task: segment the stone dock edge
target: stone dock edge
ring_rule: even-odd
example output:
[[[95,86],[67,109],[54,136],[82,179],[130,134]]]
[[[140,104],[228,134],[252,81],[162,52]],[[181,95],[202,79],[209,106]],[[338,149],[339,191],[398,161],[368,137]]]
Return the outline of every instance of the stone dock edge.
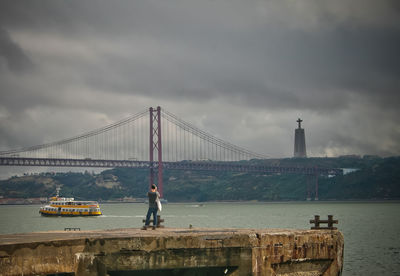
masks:
[[[121,229],[82,231],[55,231],[0,235],[0,276],[29,275],[120,275],[119,272],[136,272],[141,275],[151,272],[155,275],[163,275],[163,272],[174,271],[175,275],[190,275],[191,270],[197,276],[201,271],[208,276],[212,272],[223,271],[225,275],[300,275],[304,276],[319,275],[341,275],[343,269],[344,239],[342,233],[337,230],[266,229],[161,228],[145,230],[134,228]]]

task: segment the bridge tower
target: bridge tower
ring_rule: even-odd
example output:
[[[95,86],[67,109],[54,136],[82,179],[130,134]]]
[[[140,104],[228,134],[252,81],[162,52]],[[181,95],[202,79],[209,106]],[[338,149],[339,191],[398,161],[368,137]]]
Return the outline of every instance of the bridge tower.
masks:
[[[149,153],[150,165],[149,186],[154,185],[155,168],[154,155],[156,151],[158,155],[157,161],[159,163],[157,164],[158,182],[158,190],[162,198],[163,196],[163,176],[162,155],[162,151],[161,128],[161,107],[158,105],[157,109],[149,108],[150,116],[150,138],[149,143],[150,141]]]
[[[294,151],[294,157],[297,158],[305,158],[307,157],[306,152],[305,135],[305,132],[303,128],[301,128],[301,122],[304,121],[299,118],[297,121],[298,123],[298,127],[295,131]]]

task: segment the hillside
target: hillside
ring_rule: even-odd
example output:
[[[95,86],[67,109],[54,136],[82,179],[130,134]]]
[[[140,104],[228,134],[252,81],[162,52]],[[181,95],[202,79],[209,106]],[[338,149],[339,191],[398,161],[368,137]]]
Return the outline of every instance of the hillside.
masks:
[[[221,172],[203,171],[166,171],[164,173],[164,197],[171,201],[190,201],[247,200],[269,201],[288,200],[305,200],[307,177],[300,175],[270,175],[255,173]],[[62,196],[70,196],[80,199],[109,200],[127,197],[142,198],[146,195],[148,184],[148,169],[138,169],[116,168],[104,171],[100,174],[80,173],[46,173],[38,175],[28,175],[0,181],[0,196],[7,198],[48,197],[54,194],[56,185],[62,185]],[[328,178],[324,177],[319,177],[319,200],[341,200],[400,199],[400,157],[383,158],[373,157],[356,158],[352,157],[340,158],[274,159],[262,160],[240,161],[261,164],[291,166],[311,166],[345,168],[357,168],[357,171],[341,176]]]

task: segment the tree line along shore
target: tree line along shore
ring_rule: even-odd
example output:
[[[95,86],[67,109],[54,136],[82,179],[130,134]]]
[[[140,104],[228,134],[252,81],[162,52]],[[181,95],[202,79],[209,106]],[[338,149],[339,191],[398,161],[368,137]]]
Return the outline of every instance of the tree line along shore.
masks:
[[[149,174],[147,169],[124,168],[114,168],[96,174],[88,171],[81,173],[76,172],[28,174],[13,177],[0,181],[0,204],[39,204],[49,197],[54,195],[56,187],[61,186],[62,196],[85,200],[97,200],[101,202],[143,202],[148,188]],[[280,175],[274,174],[210,171],[182,171],[164,170],[164,197],[170,202],[240,201],[301,201],[307,198],[307,179],[305,175],[284,174]],[[293,158],[239,161],[243,163],[277,166],[312,166],[336,168],[344,168],[346,173],[342,176],[330,177],[319,177],[319,200],[400,200],[400,157],[392,157],[382,158],[375,156],[346,156],[334,158]]]

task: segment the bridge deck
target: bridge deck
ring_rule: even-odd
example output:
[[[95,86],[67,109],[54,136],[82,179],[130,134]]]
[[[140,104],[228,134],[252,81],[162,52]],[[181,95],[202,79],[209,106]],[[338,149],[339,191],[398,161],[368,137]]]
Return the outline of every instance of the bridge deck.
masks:
[[[282,166],[254,165],[248,164],[239,164],[234,162],[192,161],[188,161],[184,162],[180,161],[174,162],[163,162],[162,169],[181,170],[224,171],[249,172],[269,173],[273,174],[280,173],[296,174],[319,175],[343,175],[343,169],[334,168],[291,166],[292,167]],[[61,167],[88,167],[111,168],[115,167],[134,168],[151,168],[149,167],[158,168],[158,163],[156,162],[152,163],[148,161],[126,160],[107,160],[85,159],[68,159],[46,158],[4,157],[0,157],[0,166],[30,166]]]

